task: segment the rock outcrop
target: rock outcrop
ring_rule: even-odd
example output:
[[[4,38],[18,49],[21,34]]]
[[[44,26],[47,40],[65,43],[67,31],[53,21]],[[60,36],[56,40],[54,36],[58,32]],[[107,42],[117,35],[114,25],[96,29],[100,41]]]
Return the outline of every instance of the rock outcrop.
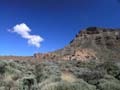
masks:
[[[92,60],[97,60],[99,58],[104,57],[102,58],[106,57],[103,55],[110,55],[111,57],[111,54],[113,58],[118,58],[119,55],[118,54],[120,51],[120,29],[116,29],[102,28],[92,27],[90,27],[84,30],[80,30],[80,31],[75,37],[67,46],[62,49],[54,51],[54,52],[43,54],[39,54],[39,53],[34,55],[35,57],[35,58],[39,59],[43,60],[41,59],[56,60],[79,60],[83,61]],[[117,56],[116,55],[117,53]]]

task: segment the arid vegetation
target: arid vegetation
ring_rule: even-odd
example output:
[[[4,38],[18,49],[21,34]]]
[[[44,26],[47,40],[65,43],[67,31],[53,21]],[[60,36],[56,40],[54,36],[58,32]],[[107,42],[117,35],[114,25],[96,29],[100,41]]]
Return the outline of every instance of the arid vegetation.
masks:
[[[86,62],[74,61],[53,61],[38,62],[40,63],[36,62],[34,64],[30,61],[25,61],[5,60],[1,60],[0,63],[0,90],[120,90],[120,63],[116,63],[111,61],[107,61],[102,63],[90,62],[84,63]]]

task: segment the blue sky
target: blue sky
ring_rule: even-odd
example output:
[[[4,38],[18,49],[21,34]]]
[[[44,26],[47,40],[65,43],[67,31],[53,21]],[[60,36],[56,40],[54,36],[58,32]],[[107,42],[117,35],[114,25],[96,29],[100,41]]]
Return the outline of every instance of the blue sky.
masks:
[[[116,28],[120,28],[120,0],[0,0],[0,55],[33,55],[33,53],[38,52],[46,52],[55,50],[63,47],[69,43],[74,37],[79,30],[86,28],[90,26],[105,27]],[[37,35],[41,36],[44,40],[45,41],[41,42],[41,47],[39,48],[35,48],[37,47],[28,45],[27,40],[23,38],[19,35],[15,33],[8,32],[8,28],[9,29],[13,28],[15,25],[25,23],[31,30],[30,34],[33,35]]]

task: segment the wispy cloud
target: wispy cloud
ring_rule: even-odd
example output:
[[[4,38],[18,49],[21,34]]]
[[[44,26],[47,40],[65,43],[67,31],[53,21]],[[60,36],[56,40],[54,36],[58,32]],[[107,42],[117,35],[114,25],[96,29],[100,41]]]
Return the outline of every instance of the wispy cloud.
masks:
[[[37,35],[32,35],[30,34],[31,30],[25,23],[23,23],[15,25],[12,29],[8,30],[11,32],[14,32],[18,34],[23,38],[28,40],[28,44],[31,45],[32,45],[38,48],[40,47],[41,43],[43,40],[43,38],[41,36]]]

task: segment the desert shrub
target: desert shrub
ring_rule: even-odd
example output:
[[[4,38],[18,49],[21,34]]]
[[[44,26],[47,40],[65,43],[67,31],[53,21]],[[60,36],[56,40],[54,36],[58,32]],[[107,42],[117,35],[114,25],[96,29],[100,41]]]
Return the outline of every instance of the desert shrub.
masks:
[[[50,79],[47,79],[39,83],[38,84],[39,89],[42,90],[40,89],[44,87],[44,86],[49,84],[53,82],[59,81],[61,80],[56,80],[52,78],[48,78]]]
[[[0,80],[0,87],[3,87],[5,84],[3,80],[1,78]],[[1,90],[1,89],[0,88],[0,90]]]
[[[105,77],[105,78],[100,80],[99,83],[98,88],[101,90],[120,90],[120,82],[112,76],[108,75],[106,76]]]
[[[80,68],[81,67],[77,68],[79,67],[74,67],[69,70],[78,78],[81,78],[88,82],[90,80],[98,80],[104,77],[105,73],[102,71],[96,69],[92,69],[92,70],[88,68],[83,67],[85,68],[82,67]]]
[[[99,83],[99,79],[95,79],[93,80],[89,80],[88,82],[89,84],[94,85],[97,87]]]
[[[14,82],[15,81],[8,81],[10,80],[6,81],[5,82],[5,90],[11,90],[12,86],[13,88]]]
[[[81,75],[79,77],[84,79],[84,80],[88,82],[90,80],[98,80],[102,78],[103,78],[104,74],[102,72],[96,71],[88,71],[90,72],[85,72]]]
[[[4,86],[0,86],[0,90],[6,90]]]
[[[16,81],[17,80],[21,78],[22,77],[21,73],[17,73],[12,75],[12,80]]]
[[[81,70],[78,69],[82,69],[82,71],[86,70],[84,71],[88,70],[87,71],[94,69],[96,66],[97,65],[96,62],[92,61],[88,62],[84,62],[73,60],[75,61],[63,61],[60,63],[60,67],[64,70],[65,69],[69,69],[71,72],[76,71],[80,72]]]
[[[120,62],[117,62],[116,64],[120,70]]]
[[[81,78],[85,80],[87,82],[91,84],[96,85],[97,84],[99,79],[103,78],[105,74],[104,70],[103,70],[96,68],[98,64],[99,63],[93,62],[95,61],[87,62],[73,61],[64,61],[66,62],[61,62],[61,64],[62,70],[66,70],[72,73],[77,77],[75,78],[81,79]]]
[[[11,60],[9,62],[9,66],[18,70],[22,71],[22,69],[25,69],[24,65],[22,65],[19,61],[15,61]]]
[[[19,90],[19,83],[18,85],[19,81],[19,78],[20,80],[23,76],[24,78],[25,72],[27,72],[28,70],[27,64],[29,64],[29,61],[28,63],[24,62],[23,64],[23,61],[20,61],[16,62],[18,61],[8,60],[3,60],[5,61],[0,61],[0,68],[1,72],[0,79],[0,90]]]
[[[108,73],[109,74],[115,77],[116,76],[120,73],[120,71],[116,64],[111,62],[112,63],[108,63],[106,68]]]
[[[106,71],[106,73],[113,76],[118,79],[119,79],[120,75],[120,69],[116,63],[116,62],[111,61],[107,61],[99,65],[98,66],[99,69]]]
[[[104,79],[99,80],[102,81],[102,80],[105,81],[103,80],[113,81],[119,83],[119,82],[114,76],[106,74],[103,78]]]
[[[77,61],[63,61],[59,62],[60,67],[64,69],[67,68],[75,67],[77,63]]]
[[[120,63],[119,62],[117,63],[116,64],[118,68],[118,74],[114,77],[117,78],[119,81],[120,79]]]
[[[44,62],[40,63],[35,66],[36,74],[36,78],[38,82],[42,82],[44,80],[51,78],[55,79],[55,80],[60,77],[60,69],[59,68],[55,63],[51,62]]]
[[[84,62],[78,61],[74,61],[75,64],[73,65],[79,68],[84,68],[95,69],[98,64],[95,60],[89,60],[91,61]]]
[[[64,81],[53,83],[55,82],[47,84],[42,88],[40,89],[43,90],[96,90],[95,86],[90,85],[85,82],[86,81],[80,80],[80,82],[72,83],[68,82],[64,82]]]
[[[0,74],[4,74],[5,72],[7,63],[6,62],[1,60],[0,63]]]
[[[99,86],[100,90],[120,90],[120,84],[112,82],[103,82],[105,83],[101,83]]]
[[[84,73],[91,72],[91,70],[87,68],[82,68],[72,67],[74,68],[70,68],[70,70],[76,77],[81,78],[81,77]]]
[[[7,67],[6,65],[6,70],[5,74],[9,74],[7,75],[11,74],[14,74],[22,72],[21,71],[15,68],[11,67],[8,65]]]
[[[19,89],[22,90],[36,90],[37,89],[37,85],[36,78],[35,77],[31,75],[32,76],[24,77],[18,82],[20,82],[19,85]]]

